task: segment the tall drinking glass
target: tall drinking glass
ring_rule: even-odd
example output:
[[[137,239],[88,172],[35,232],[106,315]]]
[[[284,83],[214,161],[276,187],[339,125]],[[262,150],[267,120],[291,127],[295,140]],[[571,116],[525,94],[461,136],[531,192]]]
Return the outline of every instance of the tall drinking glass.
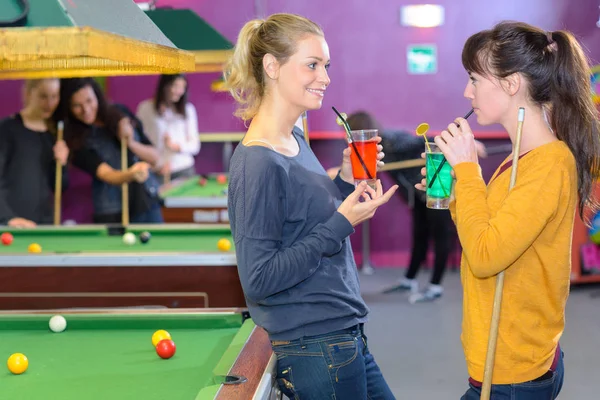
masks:
[[[425,149],[426,155],[426,180],[427,184],[426,193],[426,206],[431,209],[448,209],[454,189],[454,181],[451,174],[452,168],[446,160],[443,154],[435,143],[429,142]]]
[[[378,129],[370,129],[366,130],[357,130],[351,131],[351,135],[352,141],[349,145],[351,152],[351,161],[354,180],[356,185],[363,181],[367,181],[368,185],[374,188],[376,187],[377,159],[377,144],[376,140],[378,133]]]

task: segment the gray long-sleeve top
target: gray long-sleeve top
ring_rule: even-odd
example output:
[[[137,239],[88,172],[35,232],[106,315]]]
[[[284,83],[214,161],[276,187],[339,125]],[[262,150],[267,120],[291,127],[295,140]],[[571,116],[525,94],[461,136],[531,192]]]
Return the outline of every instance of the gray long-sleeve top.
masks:
[[[289,340],[328,333],[362,323],[367,319],[368,309],[360,294],[358,274],[349,238],[354,229],[347,219],[337,211],[338,205],[354,190],[354,186],[345,182],[338,176],[332,181],[305,141],[299,129],[295,128],[294,135],[300,146],[299,155],[288,157],[266,147],[238,145],[231,160],[228,196],[229,217],[236,248],[239,275],[250,313],[255,322],[269,333],[271,340]]]

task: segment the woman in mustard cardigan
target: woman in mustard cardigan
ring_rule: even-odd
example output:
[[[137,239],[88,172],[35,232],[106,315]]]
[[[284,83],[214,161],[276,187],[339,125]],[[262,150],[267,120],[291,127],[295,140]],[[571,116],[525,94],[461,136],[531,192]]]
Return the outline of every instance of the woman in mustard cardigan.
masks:
[[[514,144],[516,138],[518,109],[523,107],[525,111],[516,183],[509,192],[512,154],[501,164],[486,186],[481,174],[473,134],[466,120],[459,118],[435,139],[456,175],[455,200],[449,205],[463,249],[461,272],[464,293],[462,339],[469,375],[469,388],[462,400],[480,399],[497,273],[504,271],[504,287],[492,380],[491,399],[555,399],[561,390],[564,374],[563,353],[558,342],[564,330],[566,302],[569,294],[571,261],[571,241],[575,212],[583,216],[584,207],[597,208],[591,192],[592,183],[598,178],[600,148],[597,113],[592,102],[588,65],[580,46],[571,34],[565,31],[548,32],[523,23],[502,23],[489,30],[479,32],[468,39],[463,49],[462,62],[470,77],[464,95],[469,98],[480,125],[502,124]],[[416,187],[424,191],[424,181]]]

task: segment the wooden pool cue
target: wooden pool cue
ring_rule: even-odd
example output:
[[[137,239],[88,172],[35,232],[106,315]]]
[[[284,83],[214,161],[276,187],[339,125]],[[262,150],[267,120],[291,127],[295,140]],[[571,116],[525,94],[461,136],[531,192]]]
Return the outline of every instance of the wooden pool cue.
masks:
[[[404,169],[412,168],[426,165],[425,164],[425,159],[421,158],[416,159],[412,159],[385,163],[383,167],[378,170],[381,171],[388,171]],[[503,153],[511,153],[513,145],[511,144],[507,144],[505,145],[500,145],[487,148],[486,151],[488,156]]]
[[[413,159],[394,162],[386,163],[385,162],[384,166],[379,169],[379,171],[388,171],[404,169],[412,168],[421,166],[425,166],[425,159],[420,158],[418,159]]]
[[[122,226],[129,226],[129,204],[128,187],[128,183],[124,182],[122,185]],[[128,168],[127,145],[127,139],[121,137],[121,169],[124,174]]]
[[[490,330],[490,334],[488,340],[488,346],[486,356],[486,360],[484,368],[484,375],[482,385],[481,400],[490,400],[491,385],[492,379],[499,324],[504,282],[504,270],[497,275]],[[509,188],[509,192],[513,188],[516,182],[518,162],[519,158],[521,140],[525,111],[524,107],[520,107],[518,113],[518,121],[516,137],[514,147],[511,174]]]
[[[171,173],[170,166],[167,172],[164,176],[164,184],[170,184],[171,180]],[[165,164],[166,162],[169,166],[171,162],[172,155],[171,151],[168,149],[166,151],[165,160]]]
[[[61,208],[62,186],[62,166],[59,160],[56,160],[55,185],[54,213],[54,225],[61,225]],[[63,140],[64,125],[63,121],[58,121],[57,126],[57,142]]]
[[[308,129],[307,116],[307,112],[305,111],[302,115],[302,120],[304,136],[306,143],[310,146],[309,134]]]

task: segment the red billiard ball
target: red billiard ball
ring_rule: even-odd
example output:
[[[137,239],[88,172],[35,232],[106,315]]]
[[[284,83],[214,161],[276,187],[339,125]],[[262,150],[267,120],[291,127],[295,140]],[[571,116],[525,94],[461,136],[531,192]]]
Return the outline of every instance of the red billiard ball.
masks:
[[[227,183],[227,176],[223,174],[219,174],[216,179],[219,184],[223,184]]]
[[[10,233],[6,232],[1,235],[1,240],[2,244],[7,246],[13,243],[13,235]]]
[[[176,348],[174,341],[169,339],[162,339],[156,346],[156,351],[159,356],[164,359],[168,359],[170,358],[175,354]]]
[[[199,178],[198,184],[201,186],[205,186],[207,182],[207,179],[203,177]]]

